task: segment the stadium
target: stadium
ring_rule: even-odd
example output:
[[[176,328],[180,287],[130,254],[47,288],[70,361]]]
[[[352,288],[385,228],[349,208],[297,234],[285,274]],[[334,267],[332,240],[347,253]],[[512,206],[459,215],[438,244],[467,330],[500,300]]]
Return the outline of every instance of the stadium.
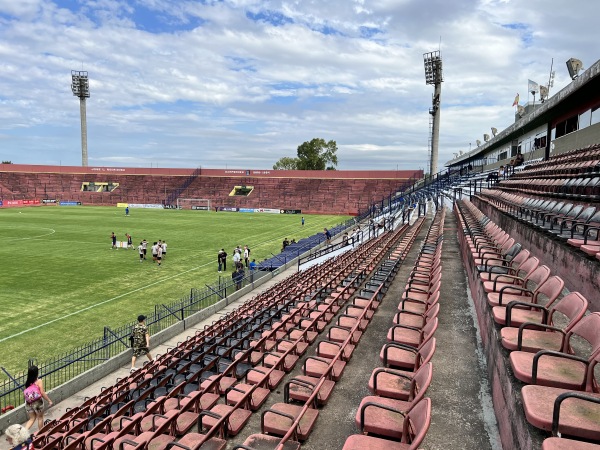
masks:
[[[548,85],[529,84],[534,101],[522,104],[516,96],[514,123],[501,131],[493,127],[474,148],[458,152],[439,169],[442,55],[436,51],[423,54],[426,84],[434,87],[429,114],[428,169],[382,170],[281,170],[252,167],[150,167],[88,164],[84,100],[89,97],[87,71],[72,71],[72,92],[81,102],[82,165],[1,163],[0,168],[0,231],[3,241],[0,401],[0,432],[31,419],[31,404],[24,400],[28,367],[37,366],[51,405],[22,448],[13,440],[0,443],[0,449],[129,450],[189,449],[242,450],[356,449],[498,449],[591,450],[600,448],[600,112],[600,60],[584,69],[577,58],[567,60],[570,83],[551,96]],[[145,243],[164,242],[158,261],[142,252]],[[149,344],[139,346],[135,329],[147,325]],[[228,253],[221,271],[220,248]]]

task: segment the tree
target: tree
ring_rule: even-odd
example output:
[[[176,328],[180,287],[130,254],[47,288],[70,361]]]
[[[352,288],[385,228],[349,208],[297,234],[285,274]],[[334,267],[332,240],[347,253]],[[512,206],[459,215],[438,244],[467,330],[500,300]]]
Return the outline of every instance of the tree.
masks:
[[[2,164],[12,164],[12,162],[10,161],[2,161]]]
[[[287,157],[283,157],[275,163],[273,167],[274,170],[296,170],[297,168],[298,160],[297,158]]]
[[[297,147],[297,158],[287,157],[283,157],[274,164],[273,169],[278,170],[334,170],[338,163],[337,154],[337,146],[336,141],[332,140],[328,142],[320,138],[314,138],[309,142],[305,142]]]
[[[298,164],[297,168],[300,170],[334,170],[338,162],[337,155],[336,156],[337,148],[336,141],[332,140],[325,142],[325,140],[321,138],[314,138],[309,142],[305,142],[299,146],[297,150],[298,160]]]

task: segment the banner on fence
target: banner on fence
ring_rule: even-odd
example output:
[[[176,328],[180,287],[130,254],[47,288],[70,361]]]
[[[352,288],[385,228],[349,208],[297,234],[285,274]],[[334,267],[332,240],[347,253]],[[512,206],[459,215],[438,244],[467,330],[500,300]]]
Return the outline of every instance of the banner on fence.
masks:
[[[126,208],[128,207],[128,203],[119,203],[121,202],[117,203],[116,207],[119,208]]]
[[[38,205],[40,204],[40,200],[4,200],[1,206],[6,207],[17,207],[21,206]]]
[[[234,207],[221,206],[220,208],[219,206],[219,211],[232,212],[237,212],[238,210],[238,208]]]
[[[280,210],[279,209],[267,208],[257,208],[259,209],[255,209],[254,212],[263,213],[280,214]]]
[[[57,203],[61,206],[81,206],[82,204],[81,202],[75,201],[60,201]]]
[[[279,213],[284,214],[301,214],[302,212],[301,210],[297,209],[283,209],[279,211],[281,212]]]
[[[0,201],[0,207],[4,206],[3,205],[3,201],[1,199]]]
[[[255,209],[253,208],[239,208],[239,212],[244,213],[254,213],[255,211]]]
[[[47,204],[56,204],[57,202],[57,200],[55,199],[44,199],[43,198],[42,203]]]
[[[140,208],[159,209],[164,209],[164,206],[161,204],[141,204],[131,203],[133,204],[128,204],[129,208]]]
[[[198,210],[207,211],[209,209],[208,206],[206,206],[192,205],[191,208],[193,210]]]

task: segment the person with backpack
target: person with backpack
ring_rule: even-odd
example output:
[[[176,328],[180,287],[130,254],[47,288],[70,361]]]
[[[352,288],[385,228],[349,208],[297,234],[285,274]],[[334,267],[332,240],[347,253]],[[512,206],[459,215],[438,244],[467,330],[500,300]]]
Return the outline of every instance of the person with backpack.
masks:
[[[44,424],[44,400],[48,401],[48,407],[52,407],[53,403],[44,391],[42,380],[38,378],[39,374],[39,370],[37,366],[32,366],[28,368],[27,378],[25,384],[24,394],[25,404],[25,409],[30,418],[24,427],[30,430],[37,418],[38,428],[42,428]]]
[[[13,424],[8,427],[5,431],[5,435],[10,446],[11,446],[11,450],[33,450],[33,437],[27,428],[19,424]]]
[[[132,333],[130,339],[133,352],[131,364],[131,373],[136,370],[135,365],[136,360],[138,357],[146,355],[149,360],[154,361],[149,350],[150,344],[150,338],[148,328],[145,323],[146,317],[143,315],[138,315],[138,323],[133,326]]]

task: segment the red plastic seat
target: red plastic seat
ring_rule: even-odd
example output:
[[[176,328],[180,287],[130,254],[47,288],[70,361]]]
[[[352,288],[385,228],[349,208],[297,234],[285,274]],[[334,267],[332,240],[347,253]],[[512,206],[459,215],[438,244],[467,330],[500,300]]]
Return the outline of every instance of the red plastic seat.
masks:
[[[322,380],[319,378],[301,375],[293,378],[286,383],[284,390],[284,400],[286,404],[291,400],[303,403],[307,402],[309,398],[313,393],[317,385]],[[319,389],[316,399],[318,405],[325,405],[329,399],[335,385],[335,382],[331,380],[324,380],[323,383]]]
[[[483,285],[485,292],[489,293],[492,292],[500,292],[501,288],[513,286],[525,287],[529,278],[531,275],[539,265],[539,259],[535,257],[530,257],[526,262],[522,264],[517,275],[501,275],[497,277],[492,281],[484,281]]]
[[[430,320],[436,317],[439,313],[440,307],[439,303],[436,303],[429,308],[426,312],[422,313],[413,312],[413,311],[402,310],[396,313],[393,320],[393,324],[404,325],[411,327],[421,328]]]
[[[372,394],[383,397],[408,401],[412,401],[419,392],[425,392],[431,383],[433,375],[433,369],[431,361],[423,365],[415,372],[409,372],[386,368],[376,368],[372,373],[369,382],[369,389]]]
[[[415,371],[424,364],[431,360],[435,351],[436,341],[435,337],[426,342],[419,348],[415,348],[404,344],[390,343],[386,343],[382,348],[380,354],[380,358],[385,366],[410,371]]]
[[[566,316],[571,320],[578,321],[586,312],[588,305],[588,301],[580,294],[576,292],[571,292],[564,297],[559,301],[554,303],[551,308],[526,302],[520,302],[514,301],[509,303],[505,308],[501,306],[492,308],[492,314],[495,322],[503,326],[518,327],[526,323],[530,323],[532,328],[537,324],[546,325],[553,325],[553,320],[554,314],[558,312]]]
[[[594,441],[600,441],[600,398],[600,394],[587,392],[574,392],[563,389],[544,386],[528,385],[522,388],[523,403],[526,419],[531,425],[549,432],[559,432],[564,435]]]
[[[279,437],[262,434],[252,434],[244,441],[243,445],[234,447],[233,450],[242,449],[246,450],[249,449],[253,450],[257,449],[264,450],[276,450],[279,446],[281,442],[281,438]],[[283,450],[300,450],[301,445],[299,442],[292,440],[287,440],[280,449]]]
[[[344,445],[343,450],[362,450],[366,449],[373,450],[416,450],[423,441],[431,423],[431,400],[424,397],[421,401],[414,405],[412,409],[406,413],[401,414],[395,413],[403,417],[402,424],[402,432],[398,442],[362,435],[353,435],[348,438]],[[362,433],[362,424],[359,424]]]
[[[542,446],[542,450],[600,450],[600,444],[588,443],[589,442],[577,441],[572,439],[560,438],[556,437],[552,437],[544,440]]]
[[[299,416],[303,408],[302,406],[285,403],[276,403],[269,410],[262,412],[261,423],[261,429],[262,433],[266,433],[283,436],[289,431],[293,423]],[[297,440],[303,441],[307,439],[313,428],[319,413],[317,409],[308,408],[303,414],[296,428],[295,433]]]
[[[550,285],[546,286],[547,281],[550,279],[550,268],[544,265],[539,267],[532,273],[527,282],[527,285],[519,287],[513,286],[505,286],[498,292],[491,292],[487,294],[487,299],[488,303],[491,307],[498,306],[505,306],[511,301],[529,301],[533,303],[537,303],[538,294],[540,289],[544,289],[543,294],[548,293],[549,300],[546,304],[551,303],[561,294],[562,288],[558,289],[560,284],[565,285],[559,277],[553,277],[553,281]]]
[[[437,329],[439,321],[438,321],[437,317],[426,323],[426,324],[422,329],[400,325],[393,325],[389,330],[387,336],[388,341],[393,342],[410,345],[410,346],[417,347],[427,340],[431,338]]]
[[[591,348],[589,358],[583,358],[571,354],[547,350],[542,350],[534,354],[529,352],[515,351],[510,354],[510,363],[516,378],[527,383],[578,390],[584,390],[589,383],[594,383],[594,368],[600,360],[600,313],[592,313],[580,320],[566,336],[567,344],[567,349],[571,350],[570,343],[572,338],[582,339],[588,342]]]

